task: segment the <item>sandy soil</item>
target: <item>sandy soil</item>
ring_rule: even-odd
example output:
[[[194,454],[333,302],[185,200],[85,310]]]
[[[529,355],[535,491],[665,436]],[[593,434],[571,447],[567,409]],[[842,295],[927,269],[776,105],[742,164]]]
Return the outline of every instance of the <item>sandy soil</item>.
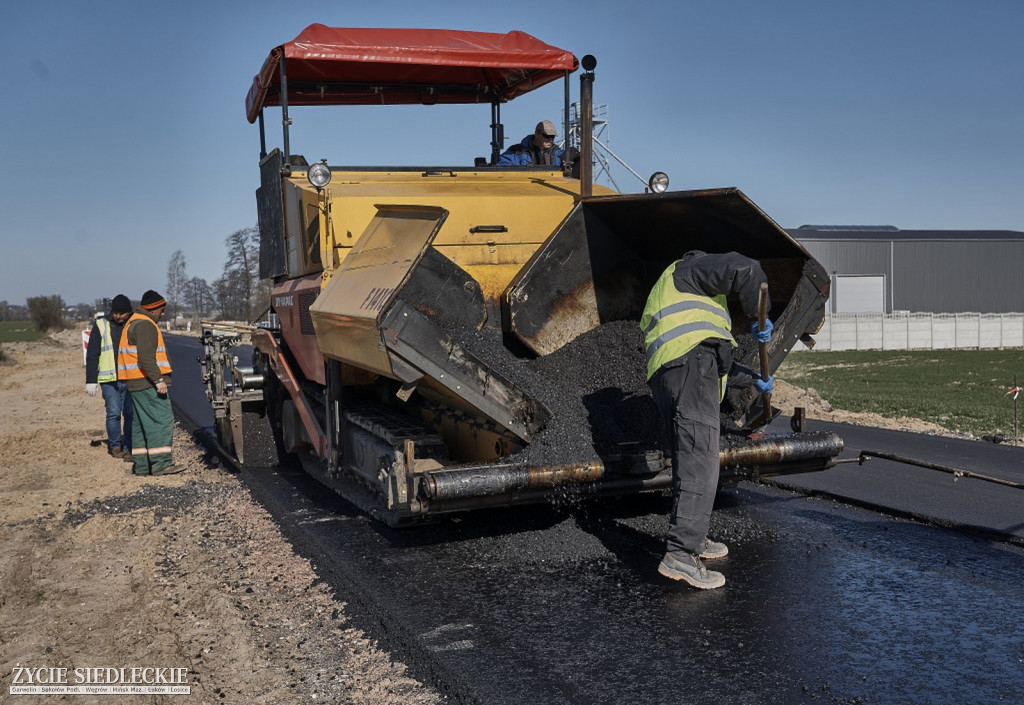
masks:
[[[881,428],[911,431],[915,432],[964,438],[970,437],[951,431],[931,422],[909,417],[889,418],[873,413],[865,413],[851,412],[834,409],[829,402],[821,398],[814,388],[803,389],[790,384],[777,378],[771,398],[772,405],[781,409],[784,415],[791,416],[795,407],[804,407],[806,418]]]
[[[361,632],[349,626],[345,606],[326,590],[307,561],[295,555],[268,515],[252,499],[235,475],[218,468],[182,429],[175,429],[174,460],[188,469],[179,475],[148,478],[130,476],[128,464],[110,457],[100,442],[105,436],[102,398],[86,396],[79,332],[70,331],[46,342],[6,344],[0,375],[0,623],[0,702],[111,702],[111,695],[10,695],[15,667],[78,668],[188,668],[191,695],[118,696],[118,702],[173,703],[309,703],[430,704],[444,701],[436,692],[417,683]]]
[[[252,499],[235,475],[220,469],[180,428],[175,431],[175,461],[188,469],[180,475],[151,478],[131,477],[128,464],[110,457],[103,446],[103,399],[85,395],[79,332],[70,331],[43,342],[6,344],[0,368],[0,475],[0,702],[18,702],[39,696],[8,694],[16,666],[61,668],[134,667],[188,668],[192,696],[148,696],[135,702],[250,703],[335,702],[418,705],[441,702],[444,698],[405,675],[405,668],[347,622],[346,605],[332,598],[306,560],[296,556],[268,516]],[[811,418],[946,434],[940,427],[914,419],[893,420],[835,410],[812,390],[800,390],[779,380],[772,401],[787,414],[800,405]],[[109,696],[67,695],[45,701],[109,702]]]

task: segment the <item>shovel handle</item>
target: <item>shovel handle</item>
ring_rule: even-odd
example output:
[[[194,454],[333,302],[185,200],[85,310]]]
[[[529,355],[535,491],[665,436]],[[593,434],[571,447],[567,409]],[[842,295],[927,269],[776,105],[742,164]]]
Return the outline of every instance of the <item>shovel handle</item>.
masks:
[[[759,289],[758,312],[758,328],[760,332],[766,330],[768,298],[768,284],[763,282]],[[759,352],[760,374],[763,381],[767,381],[770,376],[769,362],[767,344],[758,342]],[[772,412],[771,405],[771,393],[762,393],[763,420],[766,425],[771,419]]]
[[[766,331],[768,291],[768,287],[767,283],[761,283],[759,290],[758,313],[758,327],[759,331]],[[760,372],[763,380],[767,381],[770,374],[767,347],[767,343],[759,343],[759,350]]]

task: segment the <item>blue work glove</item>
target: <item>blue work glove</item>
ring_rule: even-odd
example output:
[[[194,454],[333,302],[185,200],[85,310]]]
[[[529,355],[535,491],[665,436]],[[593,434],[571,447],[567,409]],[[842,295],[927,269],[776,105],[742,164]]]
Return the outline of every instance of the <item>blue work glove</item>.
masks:
[[[770,319],[766,319],[765,324],[765,331],[760,331],[757,323],[752,324],[752,334],[758,343],[767,343],[770,341],[773,325]]]
[[[756,378],[754,383],[760,393],[771,393],[774,385],[774,378],[770,375],[767,380],[764,380],[759,377]]]

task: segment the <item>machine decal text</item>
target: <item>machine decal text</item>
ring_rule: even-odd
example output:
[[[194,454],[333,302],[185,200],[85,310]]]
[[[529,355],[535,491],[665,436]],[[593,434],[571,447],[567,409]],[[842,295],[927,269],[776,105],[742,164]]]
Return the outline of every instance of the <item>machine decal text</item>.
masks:
[[[368,294],[360,306],[361,309],[375,311],[379,311],[395,288],[386,288],[374,287]]]

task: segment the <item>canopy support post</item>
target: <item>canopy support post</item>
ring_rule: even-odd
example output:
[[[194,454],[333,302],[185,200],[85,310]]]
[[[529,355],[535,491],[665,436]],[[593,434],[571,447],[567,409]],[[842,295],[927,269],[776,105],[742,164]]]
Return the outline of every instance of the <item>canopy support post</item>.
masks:
[[[492,139],[491,143],[492,149],[490,165],[496,165],[504,146],[504,140],[503,125],[501,124],[500,109],[500,103],[495,100],[491,104],[491,123]]]
[[[264,114],[263,109],[261,108],[258,115],[258,120],[260,140],[260,162],[267,156]]]
[[[288,113],[288,93],[286,69],[286,60],[282,52],[280,64],[280,83],[282,115],[284,164],[290,164],[290,151],[289,128],[291,122]]]
[[[569,139],[571,119],[570,112],[571,101],[570,92],[570,73],[567,69],[564,73],[564,101],[563,114],[564,118],[563,133],[564,150],[563,153],[563,175],[570,176],[573,172],[573,160],[571,147]]]

